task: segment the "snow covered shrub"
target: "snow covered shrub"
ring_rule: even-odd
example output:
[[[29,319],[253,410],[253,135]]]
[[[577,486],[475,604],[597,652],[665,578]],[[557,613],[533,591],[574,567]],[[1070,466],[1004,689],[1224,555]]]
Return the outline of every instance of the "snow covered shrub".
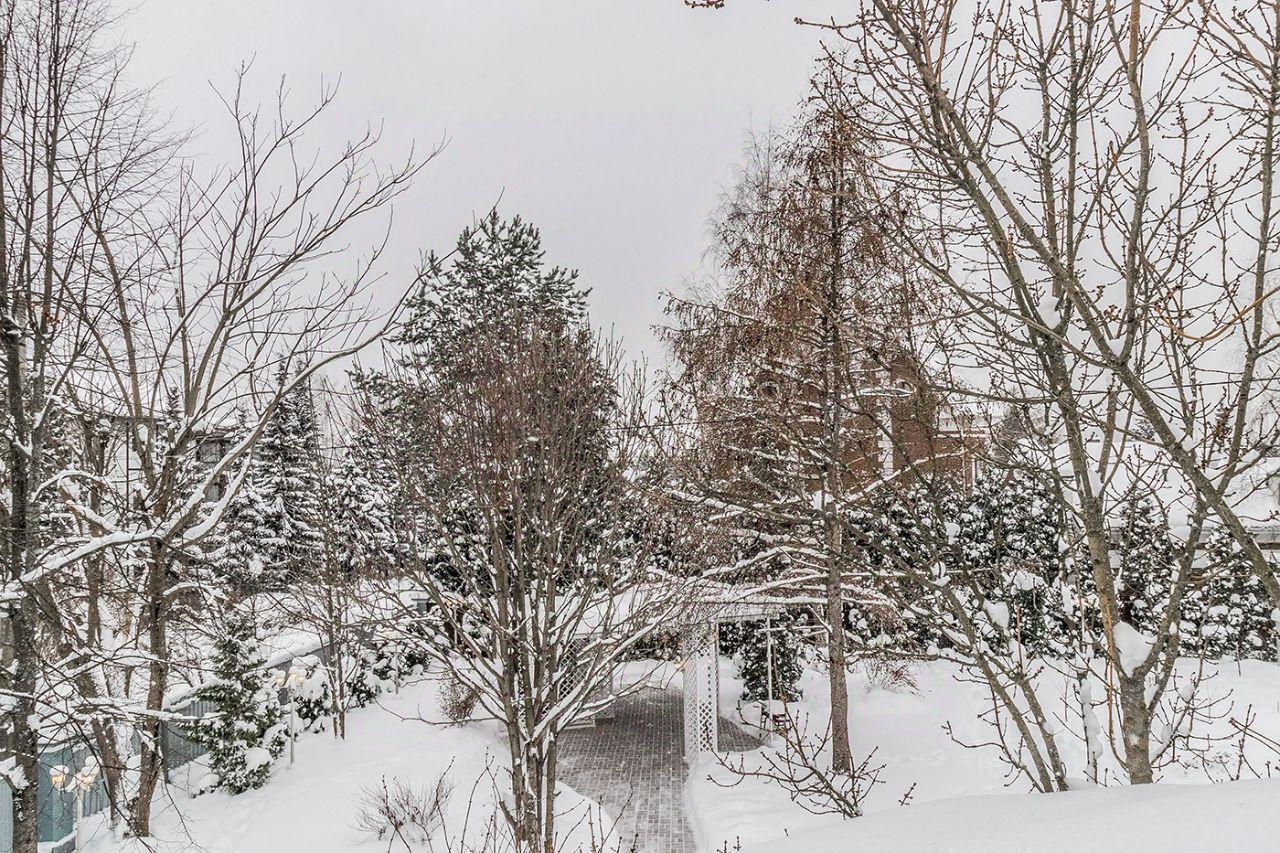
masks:
[[[387,669],[385,660],[379,667],[381,657],[377,649],[369,647],[357,648],[345,666],[347,703],[349,708],[365,707],[373,702],[393,685],[378,674],[379,670],[385,673]]]
[[[862,602],[848,605],[846,612],[846,624],[852,645],[908,654],[924,653],[936,646],[939,640],[937,626],[935,592],[896,569],[901,565],[927,565],[930,561],[937,520],[927,496],[911,492],[903,495],[886,494],[871,505],[852,512],[848,519],[852,546],[875,580],[871,589],[851,590]]]
[[[419,676],[426,674],[432,660],[429,650],[435,630],[425,619],[409,624],[403,628],[399,637],[403,665],[406,675]]]
[[[1017,472],[980,478],[970,494],[955,497],[952,544],[955,564],[971,579],[969,596],[974,622],[984,631],[984,639],[995,648],[1019,648],[1030,657],[1066,657],[1073,643],[1063,599],[1063,559],[1060,553],[1061,506],[1049,489],[1032,475]]]
[[[453,788],[447,777],[449,771],[447,767],[432,786],[416,788],[395,776],[389,781],[383,776],[379,785],[366,787],[363,791],[355,825],[356,831],[393,844],[398,841],[408,850],[418,849],[421,844],[430,846],[436,833],[441,830],[446,810]]]
[[[1064,658],[1069,656],[1072,645],[1072,633],[1064,611],[1062,590],[1057,582],[1046,579],[1034,565],[1020,567],[1004,566],[993,576],[981,599],[976,600],[975,622],[985,633],[984,639],[994,648],[1013,650],[1019,647],[1026,656],[1033,658]]]
[[[380,637],[374,639],[370,647],[373,653],[372,673],[385,690],[393,689],[402,684],[409,673],[406,651],[406,644],[398,638]]]
[[[313,657],[309,656],[297,662],[306,668],[306,678],[296,691],[293,698],[299,731],[320,732],[326,729],[333,714],[333,698],[329,674],[326,667]]]
[[[209,773],[196,787],[202,791],[220,787],[234,794],[261,787],[267,781],[272,762],[281,755],[287,743],[287,733],[280,703],[276,672],[266,668],[256,624],[250,611],[237,608],[228,614],[222,633],[215,646],[214,677],[196,692],[196,698],[213,701],[217,711],[191,724],[189,728],[190,738],[208,749]]]
[[[441,708],[447,718],[453,723],[460,724],[467,722],[471,719],[479,697],[475,690],[453,674],[449,672],[442,680],[439,695]]]
[[[861,761],[852,765],[850,773],[832,772],[829,728],[816,735],[806,733],[807,725],[788,714],[786,721],[777,728],[783,742],[780,748],[763,750],[753,754],[749,764],[744,753],[716,754],[716,760],[736,778],[730,785],[749,779],[758,779],[782,788],[795,804],[814,815],[839,815],[846,818],[861,817],[866,796],[876,786],[881,784],[880,775],[885,765],[873,763],[874,750]]]

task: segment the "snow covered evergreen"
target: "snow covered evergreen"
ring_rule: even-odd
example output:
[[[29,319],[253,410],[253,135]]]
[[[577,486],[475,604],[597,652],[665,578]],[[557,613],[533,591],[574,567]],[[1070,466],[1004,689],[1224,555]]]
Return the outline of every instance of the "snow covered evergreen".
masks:
[[[1273,605],[1257,576],[1251,572],[1247,561],[1225,529],[1215,528],[1210,534],[1205,547],[1206,578],[1196,597],[1195,608],[1199,621],[1200,651],[1209,659],[1238,659],[1255,658],[1274,660],[1276,649],[1275,629],[1271,614]]]
[[[1072,642],[1063,610],[1064,563],[1061,558],[1062,514],[1059,504],[1044,483],[1030,474],[1018,471],[1007,475],[997,474],[979,478],[971,493],[957,499],[954,543],[959,568],[972,578],[977,621],[991,631],[990,642],[1016,642],[1033,656],[1065,656]]]
[[[362,430],[356,429],[328,476],[325,491],[335,499],[335,505],[329,507],[334,527],[345,532],[340,544],[344,549],[341,559],[350,572],[386,571],[395,565],[399,551],[395,523],[397,485],[393,468],[386,460],[378,457],[377,445]]]
[[[1118,549],[1117,570],[1118,600],[1121,618],[1142,633],[1149,634],[1157,630],[1159,617],[1168,604],[1177,567],[1179,546],[1170,533],[1167,521],[1152,497],[1142,497],[1129,502],[1123,510]]]
[[[737,672],[744,682],[741,699],[751,701],[763,701],[769,699],[770,683],[770,660],[772,664],[772,695],[775,700],[798,701],[802,695],[800,680],[803,673],[802,642],[794,619],[788,615],[771,621],[770,625],[755,621],[723,626],[721,630],[721,645],[724,652],[736,656]]]
[[[213,558],[219,574],[240,592],[281,588],[306,568],[320,548],[321,482],[319,429],[309,381],[280,396],[277,407],[268,418],[249,465],[248,473],[229,505],[222,524]],[[277,387],[283,389],[290,379],[283,369],[276,376]]]
[[[524,311],[567,326],[582,322],[586,315],[586,290],[579,285],[576,271],[546,266],[539,230],[519,217],[503,219],[495,209],[488,216],[462,231],[448,260],[430,255],[423,285],[409,300],[409,316],[397,340],[435,371],[448,371],[471,332],[481,323],[491,323]]]
[[[212,677],[196,692],[196,698],[210,701],[216,706],[216,712],[190,725],[191,738],[208,749],[209,774],[197,785],[202,790],[221,788],[233,794],[260,787],[267,782],[273,761],[281,755],[287,743],[288,734],[279,697],[276,671],[266,668],[260,645],[261,637],[255,620],[249,608],[237,607],[229,612],[215,647]]]

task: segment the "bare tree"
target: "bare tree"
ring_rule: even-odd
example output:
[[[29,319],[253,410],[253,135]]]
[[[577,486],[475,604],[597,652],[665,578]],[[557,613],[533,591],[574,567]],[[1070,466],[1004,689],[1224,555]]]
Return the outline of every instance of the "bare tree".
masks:
[[[1230,531],[1277,602],[1280,585],[1239,511],[1242,497],[1262,484],[1249,473],[1274,444],[1273,377],[1262,369],[1275,341],[1267,312],[1277,236],[1273,211],[1277,96],[1277,11],[1273,3],[1251,3],[1227,13],[1212,3],[1070,2],[1059,4],[913,4],[866,0],[849,23],[818,23],[851,49],[836,61],[849,71],[860,116],[892,174],[885,205],[896,250],[916,259],[965,310],[948,323],[951,357],[978,372],[998,368],[980,390],[998,401],[1035,408],[1068,479],[1094,581],[1100,591],[1105,654],[1117,677],[1128,774],[1134,782],[1151,781],[1146,678],[1169,651],[1158,638],[1139,662],[1123,652],[1129,632],[1119,613],[1109,552],[1109,520],[1118,494],[1105,488],[1130,439],[1148,428],[1188,487],[1190,530],[1214,519]]]
[[[81,214],[86,205],[121,218],[149,189],[148,178],[169,155],[174,140],[163,134],[145,135],[139,97],[121,89],[119,54],[101,48],[100,35],[111,23],[105,4],[86,0],[59,2],[14,2],[0,4],[0,326],[5,364],[3,432],[6,449],[3,463],[5,503],[0,520],[4,556],[5,612],[0,690],[5,695],[6,781],[13,790],[14,851],[33,853],[37,844],[36,799],[38,722],[63,709],[51,681],[74,680],[77,673],[54,666],[48,657],[47,621],[57,610],[58,574],[49,568],[49,559],[74,531],[58,508],[60,491],[76,479],[80,463],[75,432],[74,380],[89,362],[95,328],[106,312],[106,290],[95,272],[92,225]]]
[[[310,151],[306,134],[333,101],[330,89],[298,117],[288,108],[283,87],[271,114],[245,106],[243,70],[225,104],[237,137],[239,161],[206,176],[177,152],[178,142],[150,125],[145,101],[119,91],[120,54],[95,52],[103,19],[97,3],[18,4],[9,18],[10,59],[40,121],[7,120],[33,135],[4,160],[20,170],[5,184],[26,192],[5,257],[22,280],[5,289],[15,383],[8,397],[13,424],[9,477],[21,485],[10,514],[27,520],[8,529],[31,529],[36,476],[73,524],[66,534],[37,548],[25,533],[9,540],[11,597],[34,608],[17,615],[14,649],[46,652],[42,674],[34,657],[18,666],[19,682],[7,688],[22,703],[55,696],[67,724],[82,728],[98,753],[116,816],[137,836],[149,835],[152,798],[162,771],[160,733],[174,670],[197,667],[184,617],[218,589],[201,548],[244,479],[253,446],[278,402],[311,375],[373,341],[392,318],[370,314],[366,298],[381,248],[347,262],[338,244],[356,222],[377,217],[406,187],[425,161],[413,156],[386,172],[372,162],[379,138],[370,132],[327,157]],[[33,468],[26,445],[45,443],[55,400],[84,423],[82,456],[96,462],[63,473]],[[23,729],[35,714],[12,714],[23,762],[33,761],[34,733]],[[269,380],[274,370],[298,366],[282,388]],[[19,783],[15,808],[29,810],[28,795]],[[32,56],[63,57],[47,69]]]
[[[1208,512],[1232,531],[1275,596],[1280,586],[1236,510],[1246,473],[1271,443],[1271,427],[1258,416],[1270,393],[1255,360],[1271,346],[1263,325],[1263,279],[1269,275],[1275,235],[1270,213],[1273,127],[1253,112],[1259,100],[1224,98],[1233,72],[1219,78],[1207,43],[1266,32],[1264,4],[1230,19],[1194,13],[1189,2],[1159,7],[1109,2],[1071,2],[1049,12],[1038,6],[981,6],[963,25],[954,2],[918,8],[874,0],[863,5],[856,27],[835,26],[833,31],[855,43],[845,63],[862,92],[863,119],[895,168],[895,197],[917,201],[895,227],[900,250],[911,254],[966,308],[957,337],[974,367],[1000,366],[985,389],[1003,401],[1041,409],[1046,444],[1060,450],[1052,470],[1070,472],[1066,482],[1099,598],[1106,656],[1117,683],[1125,767],[1132,782],[1152,781],[1150,729],[1152,713],[1148,676],[1161,688],[1170,652],[1166,634],[1137,642],[1119,610],[1110,534],[1119,495],[1113,480],[1129,455],[1139,422],[1146,422],[1186,483],[1191,554]],[[1209,120],[1209,105],[1230,115],[1220,131]],[[1235,364],[1225,350],[1241,345],[1245,360]]]

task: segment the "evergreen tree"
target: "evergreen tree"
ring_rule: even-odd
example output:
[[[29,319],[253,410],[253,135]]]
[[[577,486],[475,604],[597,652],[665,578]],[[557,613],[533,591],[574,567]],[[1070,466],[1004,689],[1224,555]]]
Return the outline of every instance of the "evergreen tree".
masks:
[[[937,644],[939,637],[931,591],[905,578],[893,566],[901,564],[921,565],[927,563],[939,524],[927,499],[912,490],[900,495],[889,492],[851,513],[848,521],[856,551],[873,575],[882,576],[880,593],[868,589],[861,598],[872,603],[855,603],[847,606],[846,624],[852,636],[864,646],[911,654],[924,653]]]
[[[982,571],[1003,564],[1032,564],[1042,577],[1052,577],[1057,573],[1060,532],[1060,514],[1057,501],[1045,485],[1029,474],[1015,472],[1007,476],[988,476],[977,480],[971,493],[959,501],[957,541],[962,565],[971,570]]]
[[[275,671],[265,668],[256,621],[247,609],[237,608],[228,613],[222,633],[215,646],[213,679],[197,691],[196,698],[213,702],[217,711],[190,725],[191,738],[207,747],[210,773],[200,785],[200,789],[223,788],[234,794],[261,787],[267,781],[273,761],[280,756],[287,743],[287,734],[280,703]]]
[[[473,331],[480,325],[494,323],[517,314],[532,315],[568,328],[585,321],[587,291],[578,284],[576,271],[546,266],[539,231],[518,216],[504,221],[495,209],[485,218],[462,231],[448,263],[434,255],[429,256],[424,284],[410,299],[408,318],[397,340],[408,347],[412,358],[423,360],[430,370],[446,374],[456,367],[456,359]]]
[[[215,535],[208,546],[215,573],[220,580],[240,592],[255,590],[267,585],[265,560],[268,550],[263,540],[267,530],[268,505],[257,481],[251,476],[247,476],[231,500]]]
[[[360,647],[355,651],[345,667],[347,704],[352,708],[364,707],[375,701],[379,695],[392,689],[394,685],[383,677],[389,671],[377,648],[370,647]]]
[[[386,460],[378,458],[378,445],[362,430],[358,428],[328,477],[327,493],[334,498],[336,505],[330,507],[336,529],[346,531],[341,558],[346,570],[356,573],[390,570],[398,558],[394,503],[397,488],[392,467]]]
[[[306,564],[321,547],[317,518],[320,512],[319,461],[319,434],[309,382],[303,383],[290,393],[283,396],[266,425],[257,447],[253,475],[262,497],[265,515],[259,539],[263,549],[264,572],[268,583],[281,584],[306,569]],[[286,384],[287,377],[282,368],[276,380],[281,388]]]
[[[1118,601],[1121,619],[1145,634],[1152,634],[1158,627],[1159,616],[1167,607],[1177,566],[1178,543],[1172,537],[1167,522],[1151,497],[1129,501],[1122,514],[1117,573]]]
[[[1274,659],[1276,641],[1271,602],[1243,554],[1236,547],[1234,541],[1224,529],[1216,528],[1210,535],[1205,548],[1208,565],[1208,577],[1195,604],[1200,621],[1201,650],[1205,657],[1212,659],[1242,659],[1249,658]]]
[[[985,627],[994,646],[1014,641],[1033,657],[1066,655],[1073,642],[1064,606],[1059,505],[1052,493],[1038,478],[1016,471],[1008,476],[989,476],[978,480],[970,494],[958,497],[953,511],[956,525],[954,539],[957,563],[971,581],[970,592],[976,623]]]
[[[769,662],[772,661],[772,693],[774,699],[790,702],[797,701],[802,697],[799,683],[803,670],[801,655],[801,642],[793,618],[785,615],[768,623],[761,621],[751,621],[725,627],[722,631],[728,637],[722,637],[722,649],[736,657],[738,674],[744,682],[741,698],[750,701],[763,701],[769,697]]]
[[[586,324],[586,289],[580,285],[576,271],[547,266],[538,230],[518,217],[506,220],[494,212],[461,232],[453,253],[446,259],[430,257],[422,286],[410,297],[408,314],[394,340],[404,348],[394,371],[362,373],[354,378],[368,408],[383,430],[413,424],[422,393],[438,396],[441,388],[466,387],[474,366],[490,354],[476,352],[475,341],[480,338],[500,351],[527,345],[533,327],[539,336],[561,347],[595,351],[595,341]],[[483,537],[485,526],[466,484],[428,470],[432,501],[438,510],[429,517],[397,519],[395,523],[415,530],[415,562],[421,562],[443,587],[457,587],[457,559],[473,553],[477,567],[487,565],[490,545]],[[415,501],[395,502],[398,487],[390,471],[395,466],[376,459],[363,459],[353,446],[350,466],[344,473],[351,515],[360,517],[357,536],[369,539],[356,561],[386,550],[393,530],[389,512],[383,520],[384,504],[403,511]],[[593,428],[583,426],[581,451],[604,478],[609,450],[608,410],[599,410]],[[598,383],[589,388],[565,386],[564,393],[594,407],[602,398],[615,403],[611,379],[600,363]],[[382,447],[400,446],[411,456],[415,433],[406,426],[403,437],[379,435],[374,443]],[[600,508],[600,525],[612,523],[605,508]],[[352,688],[363,697],[370,691],[359,683]],[[589,551],[589,541],[579,545]]]
[[[243,593],[264,589],[280,589],[306,569],[322,545],[319,524],[321,500],[319,431],[309,384],[304,383],[282,398],[267,420],[240,488],[232,499],[215,538],[211,554],[217,573]],[[288,381],[283,368],[276,376],[280,388]]]

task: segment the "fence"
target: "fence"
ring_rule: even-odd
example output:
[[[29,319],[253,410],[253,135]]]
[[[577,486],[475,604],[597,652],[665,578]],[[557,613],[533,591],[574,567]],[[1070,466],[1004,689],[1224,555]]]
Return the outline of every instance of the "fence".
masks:
[[[61,765],[75,770],[83,766],[93,751],[82,741],[68,740],[47,744],[43,747],[38,758],[37,803],[38,837],[41,850],[50,853],[70,853],[74,846],[75,798],[73,794],[57,790],[52,784],[51,769]],[[160,734],[162,766],[166,783],[170,783],[179,771],[189,771],[191,763],[206,753],[204,747],[187,737],[183,730],[183,722],[164,722]],[[0,853],[13,853],[12,792],[8,784],[0,783]],[[108,811],[110,804],[103,777],[99,775],[94,788],[85,794],[83,813],[87,817]],[[187,720],[201,718],[217,710],[211,701],[186,697],[168,709],[173,713],[183,715]],[[268,665],[272,668],[286,670],[295,658],[315,655],[324,663],[329,659],[328,649],[319,647],[307,651],[297,650],[271,660]]]

